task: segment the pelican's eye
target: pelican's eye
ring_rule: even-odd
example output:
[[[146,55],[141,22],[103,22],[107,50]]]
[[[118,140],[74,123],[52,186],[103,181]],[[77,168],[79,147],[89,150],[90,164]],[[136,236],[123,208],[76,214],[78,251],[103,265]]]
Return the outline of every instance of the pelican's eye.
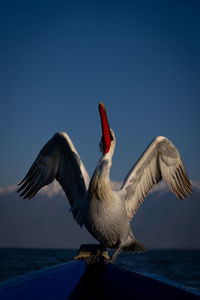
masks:
[[[112,142],[114,139],[113,135],[110,129],[110,138]]]
[[[103,152],[103,148],[104,150],[103,145],[103,139],[102,137],[99,144],[100,152],[104,153]]]

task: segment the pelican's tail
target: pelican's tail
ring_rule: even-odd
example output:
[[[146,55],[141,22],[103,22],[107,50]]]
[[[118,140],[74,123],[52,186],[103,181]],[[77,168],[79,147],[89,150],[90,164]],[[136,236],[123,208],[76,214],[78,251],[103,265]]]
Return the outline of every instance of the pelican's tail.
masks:
[[[133,239],[131,243],[127,245],[126,244],[123,248],[123,251],[130,252],[142,252],[146,250],[146,247],[140,242],[135,239]]]

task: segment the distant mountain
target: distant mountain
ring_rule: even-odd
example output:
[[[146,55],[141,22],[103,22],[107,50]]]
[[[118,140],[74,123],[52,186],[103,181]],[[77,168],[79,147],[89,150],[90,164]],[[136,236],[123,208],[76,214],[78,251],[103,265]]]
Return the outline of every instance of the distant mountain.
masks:
[[[42,189],[34,199],[28,200],[24,200],[16,194],[16,186],[4,188],[0,188],[0,247],[25,247],[60,248],[69,248],[78,247],[83,243],[97,243],[85,229],[78,226],[69,212],[70,208],[68,201],[64,193],[55,180],[51,185]],[[200,248],[200,220],[199,216],[200,208],[200,182],[193,183],[193,194],[189,199],[180,201],[171,193],[165,183],[161,182],[148,196],[140,207],[134,218],[132,223],[133,231],[137,239],[150,248]],[[115,189],[119,188],[120,183],[112,183]]]

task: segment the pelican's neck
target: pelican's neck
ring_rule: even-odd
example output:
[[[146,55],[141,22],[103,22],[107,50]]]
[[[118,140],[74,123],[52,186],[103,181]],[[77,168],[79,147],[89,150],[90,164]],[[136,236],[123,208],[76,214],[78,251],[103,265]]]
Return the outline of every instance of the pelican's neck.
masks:
[[[112,193],[112,191],[110,183],[110,170],[112,163],[112,157],[108,154],[104,154],[99,161],[95,171],[91,179],[89,187],[89,192],[91,200],[94,199],[103,200],[101,201],[108,199],[110,194]]]

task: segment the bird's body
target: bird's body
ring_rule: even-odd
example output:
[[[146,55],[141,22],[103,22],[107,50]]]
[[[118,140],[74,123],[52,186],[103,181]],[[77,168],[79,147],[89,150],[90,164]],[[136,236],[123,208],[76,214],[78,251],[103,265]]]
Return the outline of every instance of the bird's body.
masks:
[[[85,225],[88,230],[100,243],[106,247],[113,248],[118,247],[120,242],[126,240],[128,233],[130,229],[130,223],[128,219],[125,204],[123,200],[117,196],[117,194],[112,191],[110,184],[108,184],[107,180],[102,177],[99,183],[99,177],[97,181],[96,174],[94,174],[90,184],[87,197],[88,197],[88,211],[86,217]]]
[[[100,160],[94,173],[91,179],[87,195],[87,202],[88,208],[87,212],[83,212],[85,219],[84,223],[87,229],[103,246],[114,249],[128,245],[134,240],[130,225],[130,222],[127,213],[125,202],[122,196],[119,192],[112,190],[110,182],[110,172],[111,162],[109,156],[103,156]]]
[[[178,151],[174,145],[165,137],[156,137],[133,167],[125,179],[121,188],[117,191],[112,190],[110,180],[110,170],[112,163],[112,158],[115,147],[115,136],[108,123],[107,116],[104,105],[100,103],[99,108],[102,125],[102,134],[101,147],[104,152],[98,163],[91,180],[90,180],[86,170],[79,156],[68,135],[62,132],[57,134],[44,146],[24,179],[20,184],[21,186],[18,191],[23,191],[24,198],[32,198],[45,185],[50,183],[56,178],[63,188],[70,203],[73,216],[80,226],[84,225],[94,238],[98,240],[102,246],[114,249],[117,249],[112,258],[114,259],[120,251],[142,251],[146,248],[136,240],[131,230],[130,221],[141,203],[153,186],[163,178],[168,184],[177,197],[181,199],[191,194],[191,186],[187,175]]]

